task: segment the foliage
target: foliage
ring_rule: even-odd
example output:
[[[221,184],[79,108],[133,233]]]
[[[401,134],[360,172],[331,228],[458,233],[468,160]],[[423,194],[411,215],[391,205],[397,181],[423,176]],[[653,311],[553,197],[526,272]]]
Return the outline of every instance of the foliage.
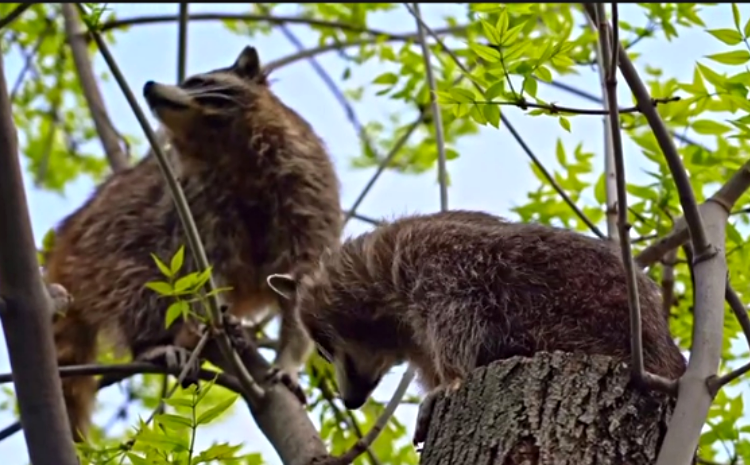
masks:
[[[678,149],[699,202],[711,194],[748,160],[750,134],[750,68],[750,21],[735,4],[644,3],[631,5],[641,13],[642,23],[619,22],[620,38],[645,76],[653,98],[680,96],[681,100],[656,107],[670,131],[701,142],[683,144]],[[448,160],[460,157],[459,143],[486,129],[505,130],[500,117],[509,106],[524,108],[530,117],[555,118],[563,130],[577,136],[576,119],[588,117],[552,109],[540,83],[564,82],[566,76],[580,74],[596,63],[596,34],[588,27],[578,5],[543,3],[466,3],[461,17],[445,17],[440,27],[456,28],[444,40],[468,73],[438,44],[430,44]],[[81,175],[101,180],[107,169],[103,154],[86,152],[80,148],[97,138],[65,39],[59,4],[35,4],[10,26],[2,46],[3,54],[21,52],[31,64],[13,89],[14,116],[28,169],[39,188],[59,192]],[[383,69],[366,89],[351,86],[344,91],[354,103],[367,91],[402,105],[390,118],[363,122],[373,147],[364,146],[351,160],[356,168],[378,166],[430,103],[423,56],[415,38],[393,41],[389,32],[370,29],[372,18],[404,9],[397,3],[310,3],[306,4],[250,4],[250,12],[295,16],[345,25],[341,27],[310,25],[319,45],[350,44],[339,54],[348,66],[340,80],[349,82],[353,69],[374,62]],[[239,446],[219,443],[204,451],[193,451],[195,428],[217,419],[233,407],[236,396],[207,382],[203,387],[180,390],[167,401],[172,410],[157,416],[153,425],[139,424],[135,430],[119,435],[98,427],[91,443],[80,450],[85,463],[105,463],[105,457],[132,464],[151,463],[264,463],[258,453],[237,457]],[[623,134],[639,147],[649,182],[627,183],[635,254],[656,238],[666,235],[682,212],[676,190],[664,158],[643,115],[637,112],[621,114]],[[604,155],[583,140],[571,148],[558,138],[552,147],[558,167],[547,167],[556,182],[597,226],[604,224],[606,205],[605,175],[595,169],[595,162]],[[333,453],[343,453],[357,438],[351,423],[355,418],[361,431],[369,430],[383,406],[372,400],[350,419],[336,401],[327,401],[321,387],[330,380],[330,367],[315,355],[304,370],[311,413],[319,422],[321,435]],[[719,453],[747,464],[750,459],[750,430],[741,395],[724,390],[715,399],[701,443],[701,458],[720,461]],[[690,30],[697,30],[723,50],[698,60],[688,83],[664,75],[656,63],[642,63],[636,50],[646,41],[671,41]],[[527,194],[527,202],[512,209],[518,219],[565,226],[583,232],[588,230],[534,162],[529,165],[539,184]],[[208,278],[209,271],[176,278],[185,256],[181,248],[168,265],[153,257],[167,280],[148,284],[151,289],[176,300],[169,309],[166,325],[189,313],[188,299]],[[436,169],[435,126],[427,117],[390,162],[387,169],[418,175]],[[750,277],[743,270],[750,257],[747,241],[748,214],[742,209],[732,215],[725,246],[732,284],[743,301],[750,301]],[[670,315],[671,330],[684,351],[691,349],[693,289],[683,250],[678,251],[675,273],[675,296]],[[383,464],[417,464],[404,424],[393,419],[371,449]],[[155,409],[160,399],[161,375],[141,375],[128,381],[133,404],[149,410]],[[727,307],[723,357],[724,362],[747,358],[739,325]],[[264,22],[224,21],[229,30],[240,35],[269,34],[280,26]],[[117,18],[116,10],[86,3],[90,20],[100,27]],[[726,24],[709,31],[700,16],[710,9],[721,12]],[[650,267],[650,275],[660,282],[664,265]],[[108,44],[114,42],[116,33],[103,27]],[[2,4],[1,18],[19,4]],[[746,192],[737,205],[745,205],[749,199]],[[365,453],[355,463],[370,463]],[[104,354],[101,361],[114,361],[112,354]],[[5,402],[0,408],[13,409],[13,402]],[[122,135],[128,141],[137,135]]]

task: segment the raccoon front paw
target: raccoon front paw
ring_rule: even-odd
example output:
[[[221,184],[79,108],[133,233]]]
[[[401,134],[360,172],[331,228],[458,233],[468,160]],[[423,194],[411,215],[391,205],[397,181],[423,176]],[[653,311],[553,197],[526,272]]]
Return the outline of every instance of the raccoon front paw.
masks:
[[[146,361],[164,366],[172,373],[181,373],[183,369],[187,366],[187,370],[181,384],[183,389],[199,382],[198,374],[200,369],[201,362],[198,358],[190,364],[191,351],[179,346],[169,345],[160,346],[154,347],[140,354],[137,359],[141,361]]]
[[[53,315],[64,314],[73,302],[73,298],[62,285],[55,283],[45,283],[46,290],[52,303],[52,309]]]
[[[461,380],[455,380],[449,384],[439,386],[428,393],[420,404],[417,416],[415,431],[413,437],[413,444],[416,448],[420,443],[426,442],[430,424],[438,398],[449,394],[458,390],[461,386]],[[417,452],[421,452],[420,448]]]
[[[233,315],[225,312],[223,319],[224,330],[231,341],[232,344],[236,349],[241,350],[248,348],[252,345],[250,341],[245,327],[240,319]]]
[[[266,374],[266,382],[273,383],[280,383],[285,385],[298,399],[302,405],[306,405],[306,396],[297,379],[296,373],[291,372],[273,364]]]

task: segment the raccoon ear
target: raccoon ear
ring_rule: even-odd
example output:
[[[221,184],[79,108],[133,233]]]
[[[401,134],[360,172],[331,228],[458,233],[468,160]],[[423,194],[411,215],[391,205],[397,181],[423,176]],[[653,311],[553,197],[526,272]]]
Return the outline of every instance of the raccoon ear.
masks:
[[[231,68],[239,75],[250,79],[257,77],[260,73],[261,69],[260,62],[257,50],[251,46],[246,46],[242,51]]]
[[[267,276],[267,282],[270,288],[281,296],[287,299],[292,299],[296,293],[297,283],[291,275],[287,274],[275,274]]]

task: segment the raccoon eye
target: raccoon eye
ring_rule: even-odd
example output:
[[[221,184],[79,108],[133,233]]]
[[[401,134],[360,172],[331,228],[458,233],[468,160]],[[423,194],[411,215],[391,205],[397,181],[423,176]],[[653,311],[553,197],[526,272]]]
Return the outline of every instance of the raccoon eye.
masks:
[[[199,77],[191,77],[185,81],[179,86],[185,89],[193,89],[201,87],[206,84],[206,79]]]

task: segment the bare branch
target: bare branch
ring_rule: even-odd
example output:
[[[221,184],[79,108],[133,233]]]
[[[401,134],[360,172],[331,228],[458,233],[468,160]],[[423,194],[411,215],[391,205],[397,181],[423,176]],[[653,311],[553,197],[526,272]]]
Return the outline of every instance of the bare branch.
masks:
[[[24,63],[11,89],[10,96],[11,102],[15,101],[18,92],[19,92],[27,74],[35,68],[34,62],[37,54],[40,48],[53,31],[54,22],[48,18],[45,18],[46,23],[46,27],[37,37],[37,39],[30,53],[22,44],[18,44],[20,52],[24,59]]]
[[[0,29],[4,28],[8,26],[25,12],[29,8],[35,4],[34,2],[30,3],[21,3],[16,7],[5,17],[0,19]]]
[[[675,275],[674,270],[677,260],[677,250],[675,249],[666,255],[663,263],[661,284],[662,292],[662,308],[664,316],[668,319],[671,314],[671,308],[674,302],[674,297]]]
[[[563,199],[566,203],[593,233],[600,238],[607,238],[592,221],[579,209],[568,195],[559,185],[531,150],[502,112],[500,116],[503,125],[507,127],[511,134],[527,155],[542,173],[553,188]],[[449,55],[452,59],[465,74],[471,73],[467,68],[450,48],[449,49],[436,33],[420,17],[414,16],[417,20],[428,33],[433,37],[444,52]],[[474,81],[472,83],[479,92],[484,94],[484,89]]]
[[[404,373],[400,382],[395,391],[385,408],[372,428],[363,438],[359,440],[345,453],[337,457],[332,457],[322,462],[325,465],[346,465],[350,464],[375,441],[394,413],[415,375],[415,371],[414,367],[410,365]]]
[[[537,82],[568,92],[579,97],[595,103],[604,104],[604,100],[584,90],[575,87],[560,81],[552,80],[554,81],[549,82],[536,78]],[[670,134],[678,140],[684,143],[700,147],[707,150],[705,146],[691,139],[676,131],[670,131]],[[619,113],[623,113],[622,108]]]
[[[731,286],[728,279],[725,291],[725,298],[736,317],[741,327],[747,341],[750,345],[750,318],[748,315],[746,307]]]
[[[308,58],[332,51],[339,51],[351,47],[372,44],[376,42],[395,42],[418,41],[418,35],[411,33],[406,33],[402,34],[387,34],[384,39],[379,39],[375,37],[363,39],[357,39],[346,42],[327,44],[286,56],[268,63],[264,67],[264,72],[269,73],[280,68]],[[436,30],[427,29],[431,36],[456,34],[465,31],[467,27],[463,26],[462,27],[446,28],[434,29]]]
[[[177,58],[178,62],[177,77],[177,84],[181,83],[186,78],[187,56],[187,40],[188,18],[188,3],[180,3],[179,6],[178,41],[178,49]]]
[[[365,216],[355,212],[351,214],[351,218],[357,219],[366,223],[368,223],[375,226],[382,224],[383,223],[379,220],[375,219],[368,216]],[[345,216],[349,214],[349,211],[344,211]]]
[[[703,210],[699,211],[692,188],[675,146],[660,116],[649,103],[651,97],[621,44],[615,44],[620,70],[643,112],[665,157],[675,182],[695,253],[694,269],[695,277],[695,301],[692,351],[687,370],[679,382],[679,394],[677,404],[657,460],[657,465],[684,465],[692,460],[708,411],[713,399],[706,385],[706,380],[715,375],[721,358],[723,322],[723,306],[727,269],[724,251],[717,249],[724,244],[726,223],[730,209],[716,202],[707,202]],[[593,5],[583,3],[583,8],[590,17],[596,17]],[[706,221],[704,229],[703,217]]]
[[[176,207],[181,222],[185,230],[189,247],[194,257],[198,270],[202,271],[208,269],[208,260],[196,226],[183,191],[174,174],[167,158],[162,151],[158,141],[135,97],[101,36],[98,32],[89,30],[111,72],[124,94],[139,123],[144,131],[153,151]],[[223,317],[215,291],[216,287],[212,275],[206,284],[207,300],[212,324],[219,329],[218,339],[220,351],[241,383],[250,401],[259,404],[263,397],[263,391],[255,382],[237,356],[227,335],[223,331]],[[82,10],[82,6],[77,4],[78,8]]]
[[[524,110],[531,108],[546,110],[545,114],[558,115],[608,115],[608,111],[606,108],[602,109],[583,109],[557,105],[553,103],[549,104],[544,104],[529,102],[522,98],[517,101],[472,101],[475,105],[488,104],[486,105],[515,106]],[[668,98],[651,99],[652,105],[655,106],[662,104],[679,101],[682,98],[678,96],[666,97]],[[639,113],[641,109],[637,106],[619,108],[618,113]]]
[[[90,59],[86,42],[80,34],[80,24],[73,4],[63,3],[62,10],[68,44],[69,44],[83,93],[89,107],[93,121],[111,168],[116,172],[128,167],[128,155],[124,152],[120,143],[121,138],[110,118],[93,72],[93,66]]]
[[[376,171],[365,186],[351,207],[345,215],[344,225],[355,215],[357,210],[366,196],[372,188],[377,180],[386,168],[404,146],[413,133],[426,118],[429,112],[421,111],[416,121],[411,124],[379,165]]]
[[[21,417],[26,427],[24,433],[30,461],[39,464],[77,465],[78,461],[72,441],[72,435],[65,410],[60,379],[55,374],[56,362],[50,315],[50,303],[41,280],[18,156],[17,135],[7,88],[3,60],[0,56],[0,245],[0,293],[0,313]]]
[[[613,40],[619,36],[617,22],[610,28],[607,21],[603,2],[594,4],[599,34],[599,43],[605,75],[607,106],[610,110],[609,120],[617,195],[617,219],[618,233],[623,263],[625,268],[630,319],[631,347],[631,368],[634,379],[644,382],[648,386],[669,392],[675,391],[676,384],[672,381],[648,372],[644,369],[641,312],[639,294],[630,243],[627,198],[623,149],[617,100],[617,53],[613,53],[612,45],[618,43]],[[617,18],[617,5],[612,3],[613,18]]]
[[[241,14],[219,13],[198,13],[188,15],[189,21],[229,21],[245,22],[256,21],[282,25],[287,24],[300,24],[314,27],[335,29],[345,31],[365,34],[374,37],[391,37],[402,41],[404,34],[396,34],[386,31],[364,27],[353,24],[302,17],[274,16],[267,14]],[[104,32],[109,30],[132,26],[179,21],[179,15],[155,15],[118,19],[106,22],[101,25],[100,31]],[[441,33],[460,35],[466,31],[467,26],[457,26],[443,29]]]
[[[379,158],[375,147],[368,135],[364,127],[359,120],[353,107],[339,87],[326,70],[318,62],[314,57],[308,57],[308,61],[315,72],[321,79],[331,92],[342,107],[348,119],[353,126],[358,136],[361,140],[366,150],[374,154]],[[279,27],[281,31],[300,53],[305,51],[305,46],[285,23],[281,23]],[[263,12],[268,14],[267,8],[260,4],[256,4],[262,9],[267,10]]]
[[[413,3],[413,8],[409,8],[409,5],[405,3],[411,14],[417,18],[417,26],[420,44],[423,56],[432,112],[432,119],[435,129],[435,137],[437,145],[438,155],[438,178],[440,185],[440,205],[442,211],[446,211],[448,207],[446,161],[445,140],[441,113],[436,94],[437,88],[430,59],[430,54],[422,21],[418,3]]]

